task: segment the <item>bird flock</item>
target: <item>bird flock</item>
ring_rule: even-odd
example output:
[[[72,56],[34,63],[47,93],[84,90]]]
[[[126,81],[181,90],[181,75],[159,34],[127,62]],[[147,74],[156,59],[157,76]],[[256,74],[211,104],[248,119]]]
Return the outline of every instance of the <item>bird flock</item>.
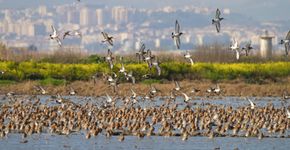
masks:
[[[266,106],[259,106],[251,99],[247,97],[244,98],[249,105],[236,107],[211,104],[196,104],[192,95],[199,92],[205,92],[208,96],[221,96],[224,90],[218,84],[203,90],[192,87],[189,95],[185,91],[181,84],[177,81],[173,81],[175,86],[167,95],[158,97],[158,93],[162,92],[151,83],[147,93],[135,92],[133,85],[135,84],[136,80],[133,72],[124,67],[123,57],[120,57],[120,67],[118,72],[112,72],[116,61],[110,48],[108,48],[105,59],[111,71],[109,74],[103,73],[93,75],[94,83],[101,77],[112,90],[113,96],[106,92],[105,96],[98,98],[104,100],[88,101],[84,104],[75,103],[73,100],[65,98],[59,94],[52,96],[44,101],[37,96],[25,97],[17,97],[14,92],[7,93],[5,97],[10,103],[1,104],[0,115],[0,137],[8,137],[8,133],[22,133],[24,141],[28,135],[46,133],[64,135],[68,135],[75,132],[85,132],[85,138],[88,139],[99,134],[104,134],[106,137],[117,136],[119,141],[123,141],[126,135],[132,135],[142,139],[145,136],[180,136],[182,140],[187,140],[189,136],[207,136],[211,138],[224,136],[237,137],[256,137],[260,138],[267,137],[289,137],[288,131],[290,124],[290,114],[287,106],[287,102],[290,98],[286,90],[284,92],[281,101],[283,107],[276,108],[270,103]],[[136,54],[138,61],[147,64],[149,73],[142,76],[145,80],[155,75],[160,76],[162,72],[158,58],[142,43],[140,48]],[[71,30],[64,32],[62,37],[52,24],[52,34],[50,34],[50,38],[62,46],[62,41],[69,36],[75,36],[82,37],[82,33],[78,30]],[[120,82],[120,76],[132,83],[130,89],[129,94],[122,96],[118,95],[118,89]],[[175,29],[171,36],[177,48],[180,49],[181,43],[180,37],[185,33],[180,31],[180,24],[176,19],[175,24]],[[221,32],[221,21],[225,19],[221,17],[221,12],[217,8],[215,17],[211,23],[215,25],[217,33]],[[105,32],[101,32],[104,39],[100,42],[105,43],[109,46],[114,46],[113,37]],[[235,39],[229,48],[236,53],[236,58],[240,59],[240,47]],[[34,90],[41,95],[46,95],[49,93],[43,86],[34,86]],[[281,40],[281,44],[285,44],[286,54],[288,54],[290,39],[290,34],[288,33],[285,39]],[[184,54],[184,59],[192,65],[195,63],[189,51]],[[251,49],[252,49],[250,41],[242,48],[248,56]],[[149,106],[157,99],[161,99],[162,104],[157,106]],[[72,86],[69,90],[69,95],[74,96],[78,93]],[[149,104],[144,106],[144,102],[149,102]],[[184,101],[178,103],[179,98]]]

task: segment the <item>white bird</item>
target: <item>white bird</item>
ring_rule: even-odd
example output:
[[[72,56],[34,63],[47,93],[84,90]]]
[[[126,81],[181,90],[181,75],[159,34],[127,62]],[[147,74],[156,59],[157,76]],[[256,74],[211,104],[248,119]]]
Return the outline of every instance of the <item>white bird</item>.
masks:
[[[280,41],[280,44],[284,44],[285,48],[285,52],[287,57],[289,52],[290,46],[290,32],[289,30],[285,38],[285,39]]]
[[[213,91],[214,93],[219,94],[221,91],[220,87],[217,83],[216,86]]]
[[[112,53],[110,49],[108,49],[107,56],[106,57],[106,61],[109,63],[110,69],[113,69],[113,64],[114,66],[113,62],[114,56],[113,58]]]
[[[173,81],[175,82],[175,86],[174,90],[176,91],[180,91],[181,88],[179,82],[177,81]]]
[[[184,97],[184,102],[186,102],[186,103],[191,99],[187,94],[182,92],[182,94]]]
[[[126,70],[123,63],[122,62],[120,70],[119,71],[119,72],[124,74],[126,76],[127,75]]]
[[[159,62],[155,56],[155,58],[153,62],[152,60],[152,65],[155,66],[155,67],[157,71],[158,76],[162,75],[161,74],[161,69],[159,65]]]
[[[176,19],[175,26],[175,32],[172,32],[172,36],[171,36],[174,40],[178,50],[179,48],[180,50],[180,36],[184,33],[180,32],[180,26],[177,20]]]
[[[236,59],[239,60],[240,56],[240,52],[238,43],[234,38],[233,41],[230,47],[230,48],[233,52],[234,50],[236,54]]]
[[[194,63],[191,55],[188,50],[187,52],[186,50],[186,54],[183,56],[190,61],[191,65],[195,64]]]
[[[56,40],[59,46],[63,45],[62,44],[58,34],[54,26],[52,25],[51,25],[53,32],[54,33],[50,34],[50,39]]]
[[[251,109],[254,109],[256,104],[255,103],[254,104],[252,100],[247,97],[246,96],[246,100],[248,100],[251,106]]]
[[[225,18],[220,17],[221,13],[219,9],[218,10],[217,8],[215,17],[216,18],[212,19],[212,24],[214,24],[218,33],[220,32],[220,27],[221,29],[220,25],[221,27],[220,22]]]
[[[133,85],[134,83],[135,85],[135,77],[133,76],[133,72],[131,70],[126,76],[127,81],[128,80],[131,79]]]
[[[134,99],[138,96],[137,95],[135,91],[134,92],[132,88],[130,89],[132,94],[131,97],[133,99]]]
[[[290,119],[290,113],[288,109],[286,107],[287,118]]]
[[[113,101],[112,97],[110,96],[106,93],[106,102],[108,103],[112,103]]]
[[[70,88],[69,94],[72,95],[76,95],[76,91],[71,87]]]

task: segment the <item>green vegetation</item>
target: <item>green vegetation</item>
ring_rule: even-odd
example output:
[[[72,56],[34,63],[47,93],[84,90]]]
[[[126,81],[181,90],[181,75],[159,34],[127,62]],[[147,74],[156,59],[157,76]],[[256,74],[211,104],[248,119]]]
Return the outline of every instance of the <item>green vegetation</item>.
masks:
[[[153,80],[142,81],[145,83],[158,82],[164,79],[170,80],[174,79],[178,80],[187,79],[209,79],[214,81],[223,80],[244,79],[249,82],[255,82],[261,80],[268,79],[273,80],[290,76],[290,62],[278,62],[256,63],[197,63],[192,66],[190,64],[182,62],[166,62],[161,64],[162,72],[161,76],[153,76]],[[42,84],[50,84],[57,85],[64,84],[65,81],[86,80],[91,79],[92,75],[98,72],[111,73],[107,63],[74,64],[67,64],[45,63],[39,63],[30,61],[28,62],[23,62],[19,63],[15,62],[0,62],[0,70],[6,72],[0,76],[0,80],[5,83],[5,80],[13,81],[36,80],[42,80]],[[147,64],[138,64],[125,64],[126,71],[133,71],[133,75],[136,77],[137,81],[141,81],[142,75],[150,73],[155,74],[155,68],[150,71],[147,66]],[[118,72],[121,64],[117,64],[113,71]],[[92,58],[97,61],[98,58]]]
[[[67,82],[66,81],[62,79],[58,79],[49,78],[42,80],[41,80],[38,82],[42,85],[56,85],[54,86],[63,85]]]

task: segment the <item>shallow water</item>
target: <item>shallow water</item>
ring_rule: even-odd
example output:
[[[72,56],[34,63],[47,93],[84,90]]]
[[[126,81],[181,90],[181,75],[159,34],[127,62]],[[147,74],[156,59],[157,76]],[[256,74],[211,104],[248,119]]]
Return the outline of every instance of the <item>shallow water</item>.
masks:
[[[38,149],[40,150],[45,149],[53,149],[74,150],[85,149],[89,150],[98,149],[113,149],[111,150],[120,149],[118,150],[127,149],[171,149],[173,150],[178,149],[205,150],[219,148],[223,150],[232,150],[236,148],[242,150],[246,149],[251,150],[255,150],[260,149],[265,150],[270,149],[285,150],[290,149],[290,138],[265,138],[260,140],[256,138],[240,138],[222,137],[218,137],[211,139],[207,137],[189,137],[187,141],[182,141],[180,137],[169,137],[167,138],[158,136],[152,137],[144,137],[143,139],[139,139],[133,136],[126,136],[124,142],[119,142],[116,136],[107,139],[104,135],[100,135],[96,137],[92,137],[91,139],[85,139],[85,136],[80,134],[72,134],[68,136],[52,135],[47,134],[33,135],[27,138],[27,143],[20,143],[21,139],[21,135],[17,134],[9,134],[8,138],[0,140],[0,149],[15,149],[19,150]]]
[[[217,137],[210,139],[207,137],[193,136],[195,137],[189,137],[187,141],[182,141],[180,137],[176,136],[170,137],[163,137],[159,136],[145,137],[141,140],[134,136],[125,136],[125,140],[123,142],[119,142],[116,135],[108,138],[101,134],[96,137],[93,137],[89,139],[85,139],[85,136],[83,132],[73,133],[68,136],[44,133],[40,134],[34,134],[22,140],[22,134],[9,134],[7,137],[0,139],[0,150],[5,149],[15,149],[19,150],[38,149],[62,149],[66,150],[93,149],[148,149],[196,149],[198,150],[219,148],[232,150],[236,148],[253,150],[260,149],[283,149],[287,150],[290,149],[290,138],[264,138],[260,140],[255,137],[246,138],[240,137]],[[209,98],[197,97],[190,101],[191,107],[201,106],[203,104],[209,103],[211,104],[237,107],[249,105],[249,102],[243,98],[237,97],[219,97]],[[99,106],[105,101],[105,97],[87,97],[65,96],[64,98],[70,99],[75,103],[83,105],[89,102]],[[257,105],[257,107],[263,107],[270,103],[271,103],[276,107],[282,107],[281,102],[279,97],[266,97],[260,98],[250,97]],[[136,106],[146,107],[153,106],[157,107],[164,104],[164,98],[158,97],[152,101],[140,101]],[[49,105],[57,105],[57,103],[53,101],[48,101],[52,96],[36,96],[41,99],[41,103],[46,103]],[[175,103],[180,104],[181,109],[186,105],[183,101],[182,97],[178,97]],[[0,95],[0,103],[8,103],[10,100]],[[31,96],[20,96],[16,99],[29,99]],[[289,135],[289,130],[287,130],[285,134]],[[122,105],[120,101],[116,105]],[[28,143],[22,143],[25,139]]]

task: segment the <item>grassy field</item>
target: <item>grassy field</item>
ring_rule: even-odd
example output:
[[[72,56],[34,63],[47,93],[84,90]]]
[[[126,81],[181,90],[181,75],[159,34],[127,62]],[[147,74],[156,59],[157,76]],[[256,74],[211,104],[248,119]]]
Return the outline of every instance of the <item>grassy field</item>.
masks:
[[[197,63],[192,66],[190,64],[183,62],[166,62],[161,64],[162,71],[161,76],[156,76],[156,69],[149,70],[147,64],[140,64],[136,63],[132,64],[125,64],[126,71],[133,71],[133,75],[136,77],[137,81],[141,81],[143,74],[151,73],[154,74],[153,78],[157,80],[155,82],[162,80],[180,80],[187,79],[191,80],[208,79],[214,81],[227,80],[242,79],[248,82],[253,83],[261,82],[264,80],[268,80],[275,81],[281,78],[290,77],[290,62],[278,62],[256,63]],[[6,72],[0,76],[0,80],[4,80],[3,83],[8,83],[11,81],[40,80],[45,84],[52,82],[55,84],[61,84],[67,81],[85,80],[84,81],[90,80],[95,73],[110,73],[111,71],[106,63],[80,64],[69,64],[47,63],[42,63],[29,61],[27,62],[0,62],[0,70]],[[113,70],[114,72],[118,72],[121,64],[116,64]]]

